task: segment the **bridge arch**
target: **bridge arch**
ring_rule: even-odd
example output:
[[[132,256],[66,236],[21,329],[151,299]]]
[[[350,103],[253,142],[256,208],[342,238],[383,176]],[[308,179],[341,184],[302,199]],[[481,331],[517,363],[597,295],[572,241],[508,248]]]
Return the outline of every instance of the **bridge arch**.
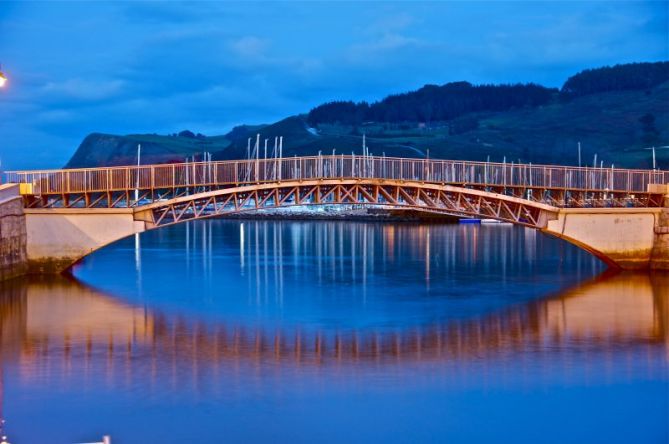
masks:
[[[566,221],[565,210],[538,202],[481,190],[455,186],[411,181],[358,179],[336,180],[330,179],[277,182],[226,188],[183,196],[132,208],[79,209],[75,208],[26,209],[29,266],[32,271],[41,273],[62,272],[87,255],[111,243],[131,235],[187,221],[267,209],[283,208],[299,205],[367,205],[390,209],[406,209],[447,215],[495,219],[537,229],[564,239],[593,254],[610,265],[620,267],[620,260],[580,236],[565,229]]]

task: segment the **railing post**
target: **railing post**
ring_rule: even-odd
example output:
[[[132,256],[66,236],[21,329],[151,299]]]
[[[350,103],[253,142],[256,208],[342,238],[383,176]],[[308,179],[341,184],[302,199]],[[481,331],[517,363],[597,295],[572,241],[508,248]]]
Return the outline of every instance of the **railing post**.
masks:
[[[564,184],[564,188],[565,190],[567,189],[567,185],[568,179],[567,180],[568,172],[568,171],[566,167],[563,167]]]

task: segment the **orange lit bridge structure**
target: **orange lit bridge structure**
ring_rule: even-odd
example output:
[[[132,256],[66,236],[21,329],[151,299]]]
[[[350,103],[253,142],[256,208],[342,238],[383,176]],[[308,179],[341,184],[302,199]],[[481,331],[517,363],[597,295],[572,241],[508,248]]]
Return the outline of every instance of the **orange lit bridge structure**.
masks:
[[[31,270],[38,272],[62,271],[90,252],[126,236],[189,220],[267,209],[306,205],[371,206],[393,210],[407,210],[465,217],[490,218],[534,228],[569,241],[593,253],[611,265],[623,268],[669,268],[669,171],[641,170],[378,157],[374,156],[322,156],[59,170],[6,172],[6,182],[18,184],[26,219],[27,255]]]

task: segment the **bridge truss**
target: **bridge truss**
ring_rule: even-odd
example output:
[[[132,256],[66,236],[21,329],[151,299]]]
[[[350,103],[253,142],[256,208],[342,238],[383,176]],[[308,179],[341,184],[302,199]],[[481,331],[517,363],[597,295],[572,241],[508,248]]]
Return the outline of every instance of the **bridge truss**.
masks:
[[[138,218],[156,227],[198,218],[301,205],[367,205],[462,216],[486,217],[541,228],[557,209],[552,206],[494,193],[457,187],[413,182],[393,182],[378,183],[371,181],[348,180],[344,181],[322,181],[289,182],[278,185],[266,184],[253,187],[239,187],[181,197],[164,202],[157,202],[137,209]]]

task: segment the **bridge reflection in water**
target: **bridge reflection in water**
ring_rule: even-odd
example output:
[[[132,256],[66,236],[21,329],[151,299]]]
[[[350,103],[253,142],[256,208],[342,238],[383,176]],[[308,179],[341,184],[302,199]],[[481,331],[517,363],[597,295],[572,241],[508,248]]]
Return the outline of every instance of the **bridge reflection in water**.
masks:
[[[63,375],[74,385],[87,380],[86,375],[106,375],[106,382],[113,385],[140,383],[158,384],[167,375],[176,384],[211,375],[211,371],[237,371],[241,368],[347,366],[358,368],[436,361],[464,363],[522,355],[533,359],[548,355],[553,363],[562,355],[567,359],[587,359],[590,353],[603,352],[609,356],[633,353],[636,367],[647,362],[649,371],[658,367],[649,364],[659,349],[669,350],[669,277],[665,275],[623,274],[603,276],[550,297],[473,318],[393,331],[303,331],[299,329],[277,330],[257,329],[189,319],[129,305],[78,282],[61,277],[45,278],[30,284],[4,283],[0,292],[0,333],[2,366],[16,366],[23,382],[58,384],[52,375]]]

